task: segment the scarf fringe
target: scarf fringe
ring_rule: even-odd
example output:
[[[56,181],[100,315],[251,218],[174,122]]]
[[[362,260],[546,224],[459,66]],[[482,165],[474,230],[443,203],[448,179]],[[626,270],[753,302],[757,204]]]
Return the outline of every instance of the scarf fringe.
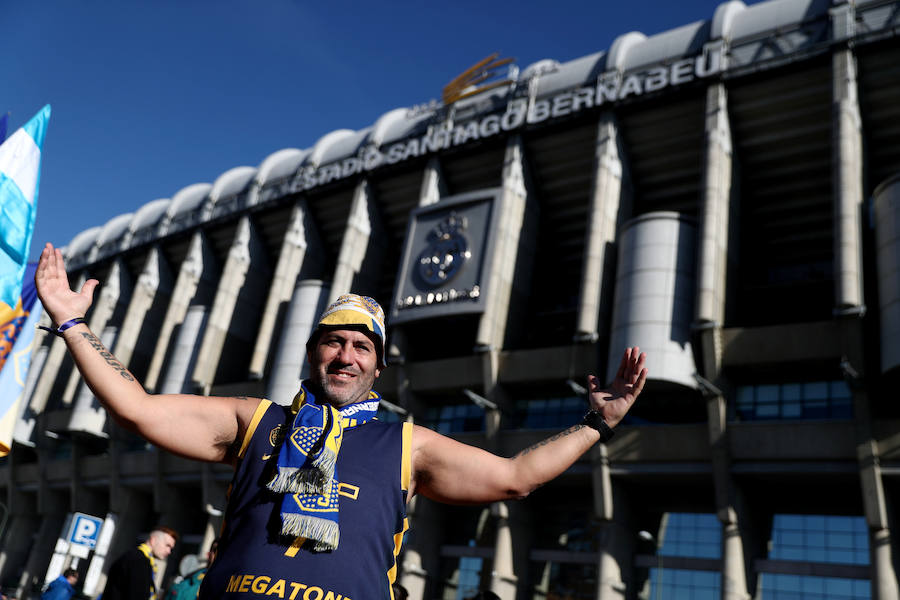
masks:
[[[334,550],[338,547],[339,539],[339,528],[336,522],[296,513],[282,513],[282,533],[291,536],[302,536],[314,542],[313,550],[321,552]]]
[[[288,493],[320,494],[324,492],[330,484],[336,467],[337,455],[329,449],[323,448],[318,457],[311,461],[310,466],[296,467],[280,467],[275,478],[267,484],[268,489],[277,493]]]

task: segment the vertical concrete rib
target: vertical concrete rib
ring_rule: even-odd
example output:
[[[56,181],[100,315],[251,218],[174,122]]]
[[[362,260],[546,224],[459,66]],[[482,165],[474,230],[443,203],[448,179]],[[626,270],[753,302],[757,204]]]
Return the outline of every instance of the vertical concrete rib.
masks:
[[[67,430],[83,432],[102,437],[108,436],[104,431],[107,420],[107,413],[85,382],[79,381],[73,407]],[[100,341],[107,349],[114,348],[119,329],[112,325],[106,325],[100,335]]]
[[[47,402],[62,369],[63,363],[67,356],[67,349],[64,339],[54,336],[50,341],[50,345],[46,361],[34,389],[29,405],[31,410],[36,414],[41,414],[46,407]],[[85,274],[81,274],[72,289],[80,290],[86,280]]]
[[[518,260],[524,258],[519,256],[520,238],[525,221],[530,196],[524,154],[524,149],[520,135],[510,137],[507,143],[502,174],[502,192],[499,205],[495,207],[499,214],[497,229],[491,233],[495,240],[493,256],[489,257],[491,263],[488,271],[490,279],[482,293],[488,293],[485,310],[481,318],[476,338],[476,346],[494,351],[502,348],[513,291],[514,276]]]
[[[202,231],[196,231],[193,236],[186,256],[181,265],[159,333],[144,383],[145,387],[152,391],[157,389],[174,331],[184,321],[189,306],[193,303],[209,305],[212,301],[218,276],[218,266],[210,243]]]
[[[836,309],[840,311],[858,307],[863,303],[862,284],[861,206],[863,199],[862,123],[857,92],[856,59],[851,50],[844,48],[835,52],[832,57],[833,89],[833,141],[832,145],[834,226],[835,293]],[[850,6],[842,6],[840,15],[849,10]]]
[[[206,394],[212,384],[218,368],[223,368],[220,362],[227,337],[233,337],[249,345],[253,341],[262,308],[262,295],[270,276],[270,268],[264,245],[250,217],[245,215],[241,218],[223,270],[192,378],[194,384]]]
[[[730,202],[732,191],[732,141],[727,108],[727,94],[724,84],[718,83],[708,87],[706,102],[705,137],[705,158],[697,266],[697,298],[695,308],[695,320],[699,323],[709,322],[722,325],[724,320],[725,288],[728,254],[728,235]]]
[[[599,318],[605,301],[610,302],[615,263],[615,253],[612,248],[621,216],[630,205],[628,185],[625,175],[624,155],[616,121],[612,113],[605,113],[599,122],[595,151],[589,223],[587,228],[575,339],[594,341],[602,335],[599,329],[602,325]],[[602,290],[608,290],[605,299]]]
[[[208,306],[199,304],[189,306],[179,328],[170,356],[160,388],[160,393],[169,394],[190,393],[194,391],[191,385],[190,377],[195,366],[200,344],[209,314]]]
[[[285,318],[284,334],[280,338],[267,391],[267,397],[274,402],[283,405],[290,405],[298,390],[301,379],[308,377],[308,367],[306,359],[306,342],[315,325],[317,319],[327,306],[329,295],[329,288],[320,280],[299,280],[296,284],[292,299]]]
[[[284,322],[285,313],[284,306],[291,302],[298,276],[303,271],[308,272],[313,271],[312,264],[320,265],[324,255],[319,237],[305,202],[301,200],[293,208],[288,229],[282,244],[263,313],[249,369],[250,376],[259,379],[264,377],[271,351],[281,336],[277,333]]]
[[[39,413],[32,408],[31,403],[35,389],[47,360],[50,349],[50,343],[53,339],[47,339],[48,331],[41,329],[35,331],[33,343],[34,348],[29,368],[21,398],[22,408],[15,426],[13,439],[17,442],[34,448],[35,442],[34,437],[35,427]],[[40,320],[40,326],[50,327],[50,318],[45,311]]]
[[[490,589],[503,600],[516,600],[516,588],[518,579],[514,572],[513,561],[513,537],[509,522],[509,509],[505,502],[496,502],[491,507],[491,513],[495,521],[494,557]]]
[[[600,531],[597,539],[598,553],[596,599],[601,600],[622,600],[633,597],[631,590],[633,586],[633,561],[636,533],[633,523],[631,504],[623,491],[614,487],[610,474],[608,450],[606,445],[600,443],[593,451],[593,462],[592,481],[594,504],[594,515],[600,520]]]
[[[159,312],[159,298],[171,294],[172,284],[171,272],[165,258],[159,248],[154,246],[149,251],[142,271],[138,278],[133,291],[131,300],[121,326],[114,354],[126,367],[130,367],[139,337],[148,321],[158,321],[160,316],[153,313]],[[158,308],[153,311],[154,305]],[[157,337],[154,331],[153,338]]]
[[[130,300],[132,292],[132,278],[126,266],[122,260],[118,258],[113,262],[96,298],[88,321],[90,329],[96,335],[102,335],[108,325],[118,328],[125,309]],[[68,380],[62,399],[65,404],[70,404],[75,396],[77,387],[81,380],[80,372],[73,370]],[[111,350],[111,346],[106,347]]]
[[[384,238],[384,229],[374,199],[371,187],[367,180],[361,180],[355,189],[350,212],[334,272],[331,287],[329,301],[333,301],[342,294],[353,291],[373,289],[377,283],[380,268],[365,269],[363,265],[364,261],[373,265],[379,265],[383,256]]]

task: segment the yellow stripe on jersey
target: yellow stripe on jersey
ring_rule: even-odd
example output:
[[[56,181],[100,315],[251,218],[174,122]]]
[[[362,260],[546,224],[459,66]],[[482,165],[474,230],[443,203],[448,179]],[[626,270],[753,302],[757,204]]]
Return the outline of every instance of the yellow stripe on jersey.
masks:
[[[271,401],[264,399],[258,405],[244,436],[238,456],[239,459],[243,457],[254,433],[259,423],[267,409],[271,405]]]
[[[409,422],[403,422],[402,441],[401,468],[401,490],[408,491],[410,486],[411,474],[412,435],[413,429],[413,424]]]

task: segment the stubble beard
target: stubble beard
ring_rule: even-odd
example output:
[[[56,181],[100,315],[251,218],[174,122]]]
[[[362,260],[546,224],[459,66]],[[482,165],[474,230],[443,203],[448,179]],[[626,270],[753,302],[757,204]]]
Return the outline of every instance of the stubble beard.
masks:
[[[323,366],[317,371],[314,381],[321,391],[323,396],[322,400],[332,406],[338,409],[366,398],[374,383],[374,372],[368,375],[358,374],[352,381],[352,385],[344,386],[332,386],[328,379],[327,367]]]

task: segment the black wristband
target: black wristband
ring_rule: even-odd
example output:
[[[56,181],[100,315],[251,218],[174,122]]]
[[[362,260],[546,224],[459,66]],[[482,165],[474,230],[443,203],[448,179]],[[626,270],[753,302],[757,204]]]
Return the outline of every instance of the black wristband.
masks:
[[[614,431],[605,421],[601,413],[595,410],[591,410],[583,417],[581,424],[595,429],[600,435],[601,441],[606,444],[614,435]]]

